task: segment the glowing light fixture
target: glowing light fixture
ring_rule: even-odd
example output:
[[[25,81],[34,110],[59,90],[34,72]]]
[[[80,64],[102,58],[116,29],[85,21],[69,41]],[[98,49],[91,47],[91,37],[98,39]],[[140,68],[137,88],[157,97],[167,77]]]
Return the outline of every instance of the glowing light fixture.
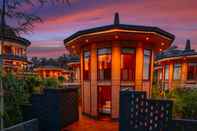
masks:
[[[73,45],[70,47],[73,49],[76,47]]]
[[[149,40],[151,38],[147,37],[146,36],[146,40]]]
[[[87,43],[90,41],[87,39],[84,41]]]
[[[160,44],[163,46],[166,44],[163,42]]]
[[[115,35],[115,39],[118,39],[120,37],[117,35]]]

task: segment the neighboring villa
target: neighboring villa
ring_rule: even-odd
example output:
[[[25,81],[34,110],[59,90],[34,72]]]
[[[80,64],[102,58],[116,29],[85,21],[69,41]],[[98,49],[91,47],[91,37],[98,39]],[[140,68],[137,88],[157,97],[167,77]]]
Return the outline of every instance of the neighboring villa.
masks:
[[[191,49],[190,41],[188,39],[184,50],[181,50],[174,46],[163,52],[157,55],[155,65],[156,63],[155,72],[155,76],[157,85],[162,89],[166,90],[170,90],[178,87],[182,88],[183,87],[196,87],[197,89],[197,52],[194,51],[196,50]]]
[[[65,78],[65,84],[68,83],[74,83],[79,84],[80,80],[80,66],[79,57],[77,56],[72,56],[68,55],[70,56],[62,56],[58,58],[52,58],[41,60],[43,59],[37,59],[37,62],[34,61],[32,66],[33,70],[33,72],[42,78],[56,78],[61,77],[61,76]],[[36,64],[38,65],[35,65]]]
[[[27,66],[29,62],[28,63],[27,56],[27,47],[32,43],[26,39],[20,37],[16,35],[16,34],[9,26],[5,26],[7,27],[4,27],[5,34],[3,40],[4,38],[4,43],[2,43],[2,27],[0,27],[0,38],[1,42],[0,47],[0,56],[2,60],[3,65],[3,69],[4,73],[12,72],[14,74],[18,74],[26,71],[27,70]]]
[[[63,68],[55,66],[51,66],[45,65],[47,66],[42,66],[35,68],[34,69],[34,73],[35,73],[42,78],[56,78],[58,79],[59,77],[63,77],[66,79],[64,80],[69,80],[70,72],[69,70],[66,70]]]
[[[174,35],[171,34],[159,28],[155,27],[146,26],[126,25],[119,23],[119,16],[117,12],[115,15],[114,24],[101,27],[94,28],[86,30],[80,31],[65,39],[64,42],[66,47],[70,52],[72,54],[76,54],[80,55],[81,86],[82,94],[82,111],[83,113],[95,118],[99,118],[105,115],[109,115],[113,119],[117,119],[119,116],[119,94],[121,89],[128,89],[142,91],[146,91],[150,95],[151,90],[152,86],[153,76],[154,54],[164,50],[170,47],[174,39]]]

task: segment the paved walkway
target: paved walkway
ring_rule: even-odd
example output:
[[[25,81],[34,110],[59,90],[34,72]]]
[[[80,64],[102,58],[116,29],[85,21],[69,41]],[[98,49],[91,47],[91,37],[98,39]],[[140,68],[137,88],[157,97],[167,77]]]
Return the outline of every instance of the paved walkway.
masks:
[[[110,120],[95,120],[83,115],[80,115],[80,118],[78,122],[76,122],[73,124],[67,127],[63,130],[61,131],[118,131],[118,122],[113,122]]]

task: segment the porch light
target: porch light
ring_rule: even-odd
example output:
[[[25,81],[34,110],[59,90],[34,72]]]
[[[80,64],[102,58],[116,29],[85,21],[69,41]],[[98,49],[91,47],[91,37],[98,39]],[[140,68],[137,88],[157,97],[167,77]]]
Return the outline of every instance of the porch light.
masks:
[[[120,37],[117,35],[115,35],[115,39],[118,39]]]
[[[73,49],[76,47],[73,45],[70,47]]]
[[[166,44],[163,42],[160,44],[163,46]]]
[[[87,39],[84,41],[87,43],[90,41]]]
[[[147,37],[146,36],[146,40],[149,40],[151,38]]]

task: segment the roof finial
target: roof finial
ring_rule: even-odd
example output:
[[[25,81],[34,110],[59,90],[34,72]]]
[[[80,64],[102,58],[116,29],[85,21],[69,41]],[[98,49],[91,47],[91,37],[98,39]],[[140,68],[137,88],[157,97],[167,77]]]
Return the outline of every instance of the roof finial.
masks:
[[[117,11],[115,14],[114,20],[114,24],[117,25],[119,24],[119,13]]]
[[[189,38],[186,42],[185,51],[190,51],[191,50],[191,46]]]

